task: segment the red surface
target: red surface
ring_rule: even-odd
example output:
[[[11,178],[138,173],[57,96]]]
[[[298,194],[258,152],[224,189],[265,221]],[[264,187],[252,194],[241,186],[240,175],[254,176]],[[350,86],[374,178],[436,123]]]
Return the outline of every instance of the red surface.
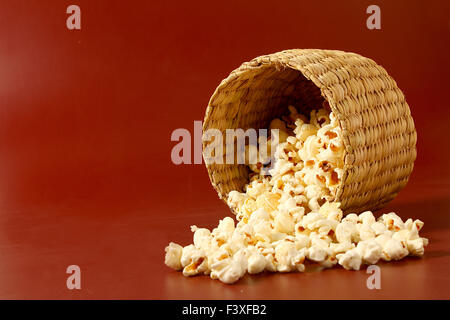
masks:
[[[237,298],[305,299],[312,298],[450,298],[450,168],[447,162],[450,155],[447,139],[450,122],[449,95],[449,6],[447,2],[378,1],[382,11],[382,30],[369,31],[365,26],[367,1],[283,2],[216,2],[94,1],[15,1],[0,1],[0,298],[57,299],[88,298],[146,299]],[[373,291],[366,289],[367,273],[337,269],[299,274],[248,276],[232,287],[206,277],[186,278],[163,265],[163,250],[170,240],[186,244],[191,241],[190,224],[212,227],[228,212],[211,187],[203,165],[173,165],[170,158],[172,131],[177,128],[193,129],[193,120],[201,120],[210,95],[225,76],[242,62],[259,55],[289,48],[328,48],[352,51],[371,57],[385,67],[405,93],[414,117],[418,133],[418,157],[415,170],[407,187],[384,211],[393,210],[403,217],[419,218],[426,222],[422,234],[431,240],[425,258],[382,264],[382,289]],[[82,31],[70,31],[65,27],[66,7],[75,3],[82,9]],[[66,288],[66,267],[72,264],[80,265],[82,273],[82,289],[71,291]]]

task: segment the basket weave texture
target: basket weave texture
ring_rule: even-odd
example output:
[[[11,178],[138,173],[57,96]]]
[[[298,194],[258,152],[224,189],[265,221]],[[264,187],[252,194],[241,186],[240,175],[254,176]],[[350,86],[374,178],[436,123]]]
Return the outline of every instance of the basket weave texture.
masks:
[[[202,130],[217,129],[224,133],[226,129],[267,128],[273,118],[287,114],[287,105],[295,105],[300,112],[307,114],[314,108],[320,108],[326,100],[332,111],[337,117],[341,126],[345,149],[344,168],[344,176],[336,194],[336,199],[341,202],[341,207],[345,213],[379,209],[392,200],[406,184],[413,169],[413,164],[416,157],[416,133],[409,107],[402,92],[383,67],[370,59],[354,53],[332,50],[306,49],[293,49],[259,57],[244,63],[220,83],[209,101]],[[211,164],[206,165],[211,182],[221,199],[226,200],[227,194],[232,190],[242,190],[249,180],[249,170],[245,165]],[[208,144],[205,140],[203,147]]]

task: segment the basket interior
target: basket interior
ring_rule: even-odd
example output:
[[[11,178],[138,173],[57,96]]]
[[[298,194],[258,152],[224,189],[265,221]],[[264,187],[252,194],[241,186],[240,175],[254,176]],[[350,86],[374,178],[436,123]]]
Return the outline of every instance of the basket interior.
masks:
[[[248,69],[238,74],[231,74],[229,78],[225,79],[217,89],[210,102],[210,111],[205,118],[204,131],[211,128],[220,130],[225,138],[225,130],[240,128],[244,130],[251,128],[257,129],[268,128],[271,120],[288,113],[287,107],[292,104],[303,114],[308,115],[312,109],[321,108],[324,102],[320,89],[307,79],[297,70],[273,64],[264,64],[254,68]],[[235,190],[242,191],[249,180],[249,171],[247,165],[231,164],[207,164],[212,183],[221,198],[225,199],[229,191]]]

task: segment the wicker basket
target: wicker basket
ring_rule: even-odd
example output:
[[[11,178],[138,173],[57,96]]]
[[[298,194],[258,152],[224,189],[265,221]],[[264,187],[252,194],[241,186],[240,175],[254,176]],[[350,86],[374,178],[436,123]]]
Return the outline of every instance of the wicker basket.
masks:
[[[339,120],[342,130],[346,154],[343,179],[336,195],[345,213],[379,209],[392,200],[406,184],[413,169],[413,164],[416,157],[416,132],[410,110],[403,94],[394,81],[387,73],[385,69],[370,59],[354,53],[332,50],[304,49],[293,49],[258,57],[243,64],[220,83],[210,100],[207,108],[203,127],[204,131],[213,128],[221,130],[237,128],[267,128],[271,120],[287,113],[287,106],[291,104],[299,107],[301,112],[306,113],[327,101]],[[234,190],[242,191],[249,178],[249,169],[244,165],[206,164],[211,182],[221,199],[225,200],[229,191]]]

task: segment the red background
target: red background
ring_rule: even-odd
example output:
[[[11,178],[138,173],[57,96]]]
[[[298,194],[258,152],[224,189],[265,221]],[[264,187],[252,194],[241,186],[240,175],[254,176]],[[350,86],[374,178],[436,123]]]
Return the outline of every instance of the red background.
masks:
[[[450,298],[450,232],[449,97],[449,3],[445,1],[200,1],[84,1],[15,0],[0,2],[0,299],[44,299],[111,298],[122,299],[269,298],[273,299],[344,298]],[[365,271],[351,272],[338,269],[298,274],[248,276],[232,287],[202,276],[188,279],[163,265],[164,246],[171,240],[187,245],[193,239],[188,225],[213,227],[228,211],[211,186],[204,165],[173,165],[170,156],[172,131],[177,128],[193,129],[193,120],[202,120],[209,98],[220,81],[243,62],[260,55],[291,48],[322,48],[352,51],[372,58],[386,68],[406,95],[418,132],[418,160],[409,184],[385,210],[395,210],[403,217],[421,218],[425,223],[423,234],[432,240],[424,259],[411,259],[382,265],[382,290],[367,290]],[[71,4],[80,5],[82,14],[82,31],[71,31],[66,28],[66,7]],[[382,30],[368,30],[365,25],[367,7],[370,3],[381,6]],[[80,265],[82,272],[82,290],[66,289],[66,267],[72,264]]]

